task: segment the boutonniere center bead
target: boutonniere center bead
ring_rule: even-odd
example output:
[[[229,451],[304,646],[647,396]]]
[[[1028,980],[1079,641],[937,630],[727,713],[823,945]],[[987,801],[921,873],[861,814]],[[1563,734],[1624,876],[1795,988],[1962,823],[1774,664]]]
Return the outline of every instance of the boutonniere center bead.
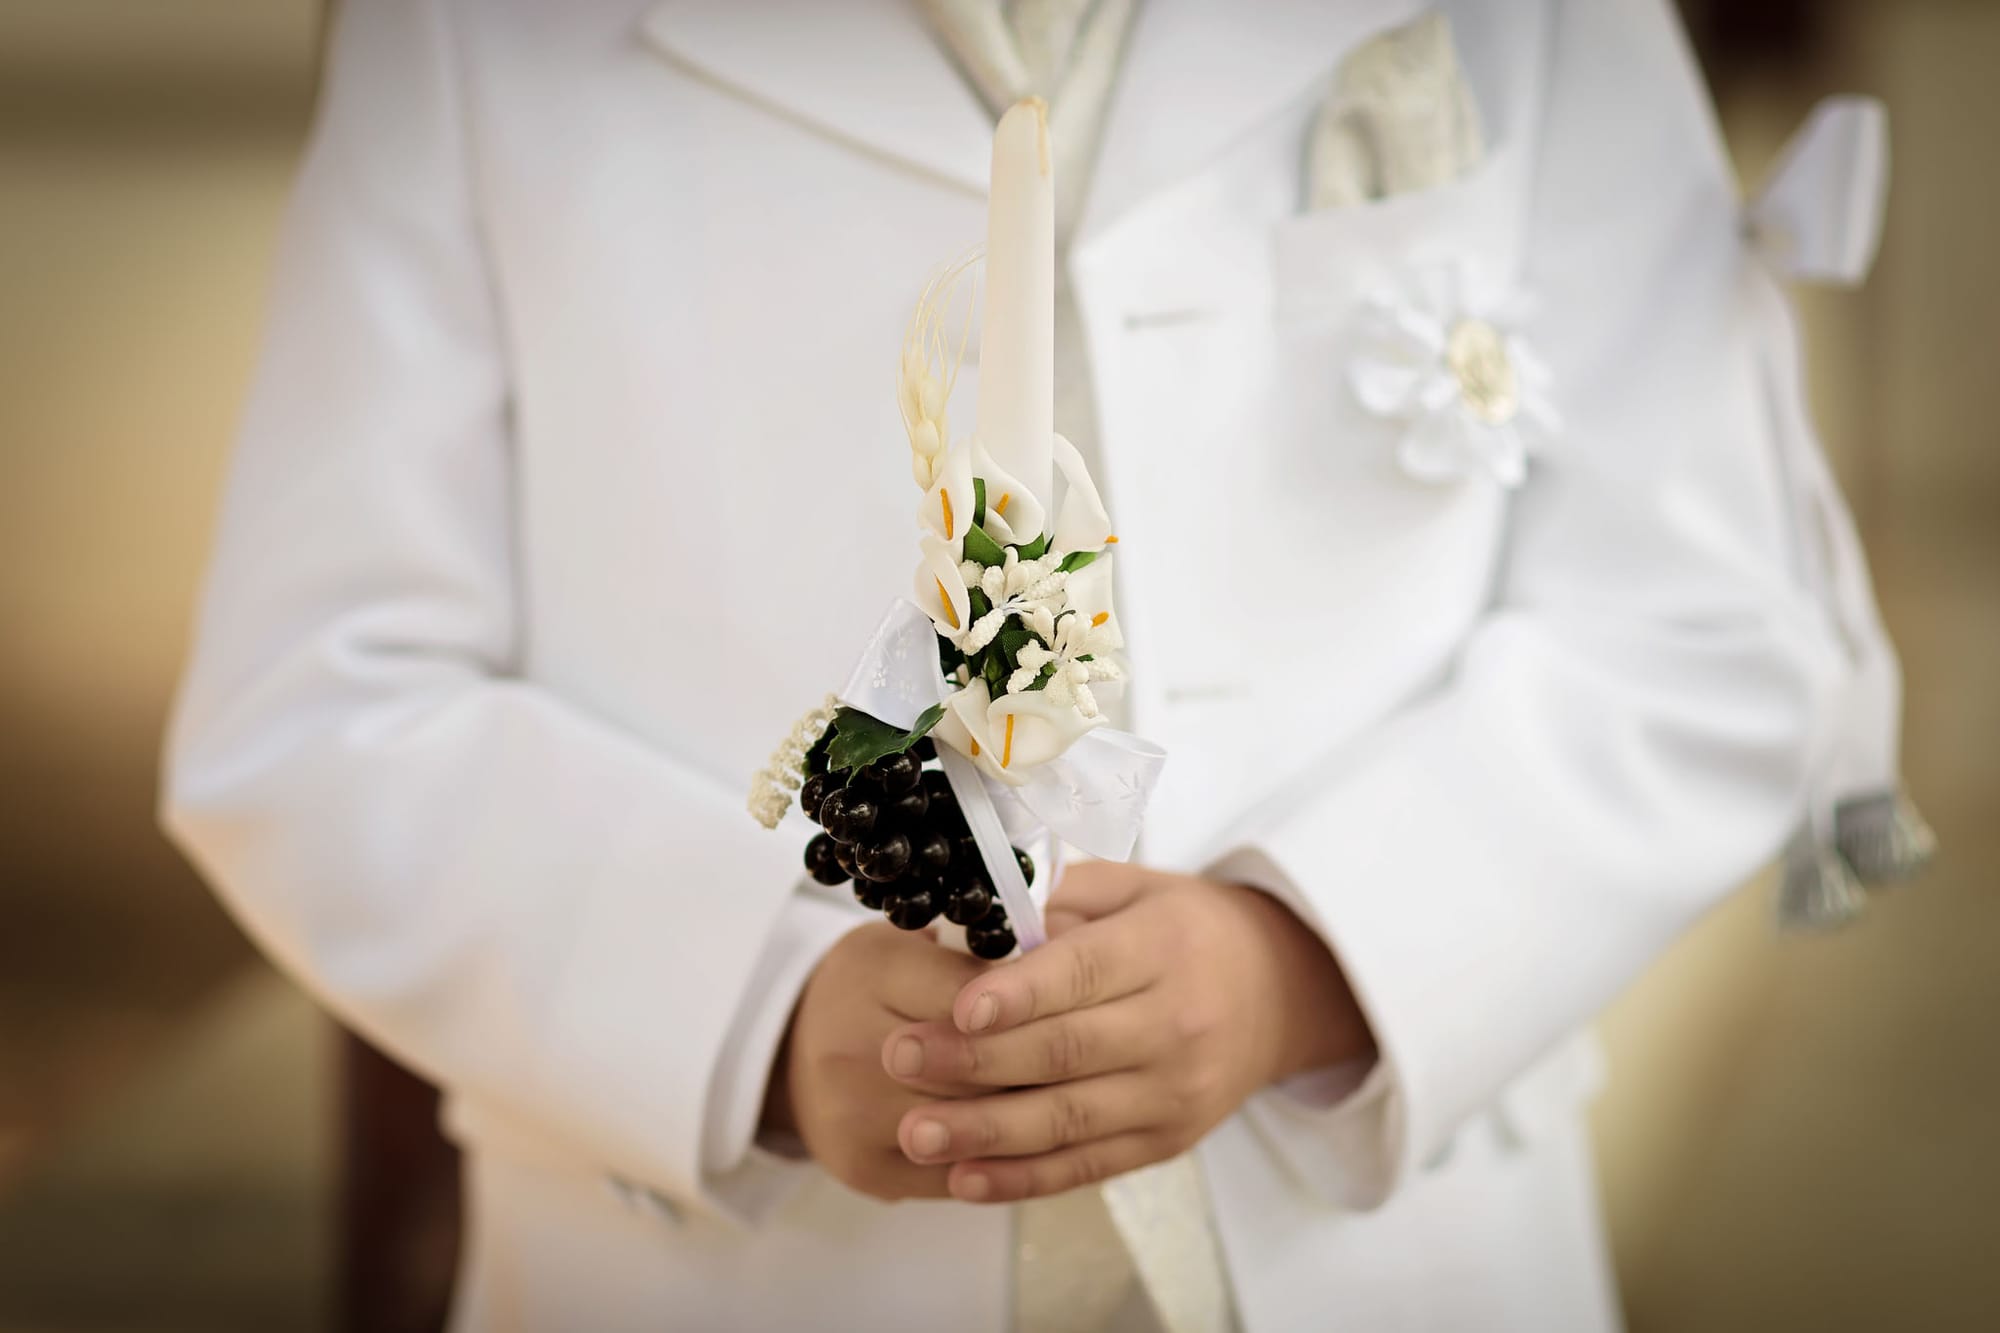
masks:
[[[1504,337],[1492,323],[1479,318],[1462,318],[1453,325],[1447,338],[1446,359],[1468,409],[1490,425],[1510,421],[1519,409],[1518,382]]]

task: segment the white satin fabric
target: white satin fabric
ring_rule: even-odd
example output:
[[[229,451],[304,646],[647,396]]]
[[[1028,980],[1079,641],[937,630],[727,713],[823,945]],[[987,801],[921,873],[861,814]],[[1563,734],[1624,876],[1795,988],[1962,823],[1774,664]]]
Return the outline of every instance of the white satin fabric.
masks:
[[[925,270],[982,234],[990,120],[904,4],[794,0],[348,0],[323,107],[276,261],[270,329],[246,415],[168,765],[167,821],[257,940],[338,1014],[446,1086],[474,1185],[461,1328],[1006,1328],[1013,1258],[1007,1210],[872,1202],[750,1144],[761,1081],[801,976],[860,912],[800,888],[801,826],[767,834],[742,811],[743,785],[799,710],[824,696],[911,567],[907,458],[890,389],[894,351]],[[1593,1072],[1578,1035],[1603,1003],[1779,845],[1803,812],[1810,754],[1841,726],[1853,664],[1790,553],[1793,486],[1776,457],[1769,385],[1797,381],[1784,303],[1755,255],[1685,46],[1660,0],[1538,0],[1445,6],[1482,116],[1486,161],[1450,184],[1354,208],[1298,213],[1301,144],[1330,74],[1361,40],[1416,16],[1417,4],[1155,0],[1136,24],[1068,269],[1091,350],[1135,678],[1130,726],[1168,749],[1140,857],[1265,882],[1325,935],[1361,994],[1384,1055],[1368,1086],[1270,1089],[1199,1150],[1244,1328],[1599,1330],[1615,1323],[1579,1111]],[[1350,402],[1343,370],[1360,293],[1373,278],[1444,250],[1531,289],[1566,428],[1511,497],[1481,480],[1422,486],[1394,468],[1389,428]]]

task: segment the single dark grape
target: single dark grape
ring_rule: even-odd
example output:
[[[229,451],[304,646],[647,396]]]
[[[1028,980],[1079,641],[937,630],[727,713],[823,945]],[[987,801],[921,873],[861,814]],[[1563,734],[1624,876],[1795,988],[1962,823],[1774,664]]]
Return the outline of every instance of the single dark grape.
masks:
[[[956,860],[941,878],[948,890],[953,891],[977,887],[992,896],[995,892],[994,886],[982,865],[975,861],[969,864]]]
[[[886,906],[887,900],[883,892],[883,887],[864,878],[857,877],[854,881],[853,888],[854,896],[859,903],[870,911],[881,911]]]
[[[826,798],[838,785],[837,781],[822,771],[807,777],[800,789],[799,804],[804,813],[815,823],[820,822],[820,812]]]
[[[1004,905],[995,894],[990,908],[984,917],[974,924],[978,928],[988,930],[1008,929],[1010,925]]]
[[[1024,880],[1029,883],[1033,883],[1036,871],[1035,864],[1031,857],[1022,849],[1016,847],[1012,849]]]
[[[994,898],[984,885],[976,882],[958,887],[943,902],[943,915],[954,924],[970,927],[979,924],[994,905]]]
[[[917,740],[909,752],[914,755],[920,763],[927,763],[935,760],[937,756],[935,744],[931,736],[925,735]]]
[[[861,844],[856,855],[856,862],[863,875],[873,881],[884,883],[901,877],[910,864],[912,853],[909,837],[902,833],[894,833],[877,841]]]
[[[882,817],[889,825],[907,830],[915,830],[928,812],[929,798],[921,786],[895,794],[882,797]]]
[[[970,835],[961,813],[954,807],[941,808],[934,800],[928,812],[927,826],[944,835],[953,846],[953,856],[957,858],[956,844],[960,838]]]
[[[895,898],[886,905],[885,914],[891,923],[905,930],[918,930],[930,924],[938,915],[939,907],[935,893],[927,888],[916,893]]]
[[[885,792],[894,793],[906,792],[918,787],[922,777],[922,763],[916,756],[907,752],[885,755],[867,767],[873,771],[873,780],[880,785]]]
[[[815,836],[807,843],[804,854],[804,863],[810,875],[819,883],[830,886],[845,883],[852,875],[841,866],[837,853],[839,845],[829,836],[823,833]]]
[[[952,842],[952,858],[948,876],[954,884],[962,884],[977,879],[990,885],[982,857],[975,841],[969,834],[954,835]]]
[[[1006,957],[1016,946],[1016,937],[1010,929],[988,929],[979,927],[968,929],[966,936],[967,947],[974,956],[987,960],[995,960]]]
[[[879,806],[871,793],[851,786],[836,789],[827,796],[820,813],[821,823],[838,842],[858,843],[873,831],[879,817]]]
[[[855,858],[856,848],[851,844],[844,844],[836,841],[834,854],[837,865],[851,878],[860,878]]]
[[[930,892],[939,889],[934,880],[917,872],[913,866],[892,880],[882,882],[879,887],[884,897],[890,900]],[[942,904],[944,896],[943,891],[938,890],[938,903]]]
[[[922,773],[921,784],[929,795],[933,805],[949,805],[952,809],[957,809],[957,799],[947,775],[940,769],[929,769]]]
[[[942,833],[931,829],[913,840],[913,868],[923,874],[936,878],[944,875],[950,868],[952,856],[951,841]]]

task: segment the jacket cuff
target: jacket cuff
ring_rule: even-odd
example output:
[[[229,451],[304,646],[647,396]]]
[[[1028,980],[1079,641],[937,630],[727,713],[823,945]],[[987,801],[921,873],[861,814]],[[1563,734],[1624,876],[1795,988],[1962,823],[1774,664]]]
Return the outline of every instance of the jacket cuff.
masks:
[[[774,1062],[802,990],[821,959],[842,936],[870,920],[860,909],[828,900],[801,889],[784,904],[746,983],[741,1004],[726,1034],[710,1084],[702,1139],[701,1164],[704,1192],[725,1215],[745,1226],[758,1227],[803,1181],[813,1166],[802,1153],[783,1151],[785,1145],[758,1142],[757,1130]]]

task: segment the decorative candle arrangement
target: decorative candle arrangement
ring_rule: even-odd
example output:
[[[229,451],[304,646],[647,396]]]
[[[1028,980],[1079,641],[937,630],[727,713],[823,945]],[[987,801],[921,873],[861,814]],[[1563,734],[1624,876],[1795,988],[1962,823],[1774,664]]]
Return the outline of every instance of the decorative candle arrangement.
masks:
[[[1109,555],[1118,538],[1083,459],[1053,422],[1055,253],[1052,169],[1045,104],[1028,98],[1002,116],[994,137],[977,423],[969,439],[949,440],[948,403],[965,344],[949,328],[970,260],[943,269],[925,288],[907,329],[899,367],[898,396],[919,487],[918,562],[910,599],[893,604],[843,691],[801,720],[753,785],[749,808],[768,827],[777,828],[793,799],[823,831],[806,845],[806,869],[822,884],[854,882],[857,899],[906,929],[926,929],[940,916],[966,930],[965,946],[984,958],[1035,947],[1043,939],[1033,858],[1020,844],[1043,847],[1052,882],[1065,844],[1109,860],[1128,857],[1164,755],[1156,746],[1105,725],[1098,695],[1119,688],[1124,674]]]

